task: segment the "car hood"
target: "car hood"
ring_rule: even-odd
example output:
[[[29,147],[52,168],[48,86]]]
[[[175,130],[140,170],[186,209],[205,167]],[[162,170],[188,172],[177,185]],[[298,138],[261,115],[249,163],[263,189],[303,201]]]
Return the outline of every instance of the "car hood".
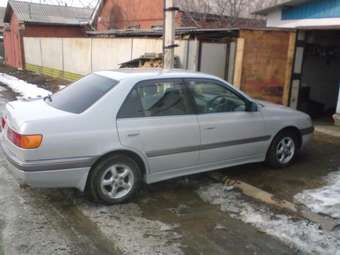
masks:
[[[28,101],[20,100],[7,103],[5,110],[3,114],[6,118],[10,126],[17,130],[25,123],[30,122],[42,120],[55,119],[60,117],[64,117],[67,115],[72,115],[71,113],[65,112],[58,109],[54,108],[46,103],[42,98],[37,100],[32,100]]]
[[[299,112],[293,109],[282,105],[276,104],[270,102],[259,100],[255,100],[255,102],[261,106],[266,108],[267,109],[279,110],[284,111],[295,112]]]

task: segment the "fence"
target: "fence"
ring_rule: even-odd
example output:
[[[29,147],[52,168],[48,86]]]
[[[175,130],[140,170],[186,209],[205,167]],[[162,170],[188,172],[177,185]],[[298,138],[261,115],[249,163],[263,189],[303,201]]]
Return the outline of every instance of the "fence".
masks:
[[[56,77],[60,77],[71,80],[77,79],[83,75],[99,70],[114,69],[119,68],[121,63],[137,58],[146,53],[161,53],[163,44],[162,39],[138,38],[55,38],[25,37],[24,41],[25,65],[26,69]],[[179,46],[175,49],[175,54],[179,59],[181,68],[192,70],[196,70],[199,46],[197,41],[180,40],[176,42]]]

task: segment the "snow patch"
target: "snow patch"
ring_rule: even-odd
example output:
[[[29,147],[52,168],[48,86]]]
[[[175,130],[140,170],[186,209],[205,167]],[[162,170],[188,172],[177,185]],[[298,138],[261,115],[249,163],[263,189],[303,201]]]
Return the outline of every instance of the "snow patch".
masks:
[[[314,254],[335,255],[340,249],[340,233],[336,232],[330,233],[320,230],[318,225],[312,223],[306,220],[297,219],[284,215],[277,215],[267,207],[254,202],[246,201],[240,192],[227,190],[222,184],[213,184],[199,189],[198,193],[203,200],[214,205],[219,205],[222,211],[229,213],[231,217],[235,218],[252,225],[264,232],[280,240],[286,244],[303,252]]]
[[[13,76],[4,73],[0,73],[0,83],[2,83],[11,89],[15,92],[21,95],[21,96],[17,98],[27,99],[31,99],[45,97],[52,94],[53,93],[49,91],[39,87],[38,86],[19,79]]]
[[[299,194],[295,195],[294,199],[298,202],[310,208],[313,212],[331,216],[331,217],[339,219],[340,217],[340,168],[339,171],[331,173],[326,177],[327,185],[318,189],[306,190]]]

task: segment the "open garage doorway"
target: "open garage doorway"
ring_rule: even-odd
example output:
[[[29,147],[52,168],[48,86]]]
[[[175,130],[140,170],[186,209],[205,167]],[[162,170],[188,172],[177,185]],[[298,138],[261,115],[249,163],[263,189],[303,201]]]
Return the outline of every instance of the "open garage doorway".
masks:
[[[338,95],[340,80],[340,30],[313,30],[309,31],[305,31],[304,42],[304,48],[302,70],[298,104],[298,109],[308,113],[315,119],[331,121],[333,115],[336,111],[338,100]]]

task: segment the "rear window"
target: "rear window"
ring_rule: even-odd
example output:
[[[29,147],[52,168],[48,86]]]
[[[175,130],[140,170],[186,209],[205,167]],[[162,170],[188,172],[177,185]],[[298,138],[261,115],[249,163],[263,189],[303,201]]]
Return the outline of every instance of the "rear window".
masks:
[[[101,98],[116,85],[118,84],[118,81],[95,74],[92,74],[85,77],[74,83],[62,90],[45,99],[46,102],[53,107],[65,111],[78,114],[83,112],[90,107]]]

